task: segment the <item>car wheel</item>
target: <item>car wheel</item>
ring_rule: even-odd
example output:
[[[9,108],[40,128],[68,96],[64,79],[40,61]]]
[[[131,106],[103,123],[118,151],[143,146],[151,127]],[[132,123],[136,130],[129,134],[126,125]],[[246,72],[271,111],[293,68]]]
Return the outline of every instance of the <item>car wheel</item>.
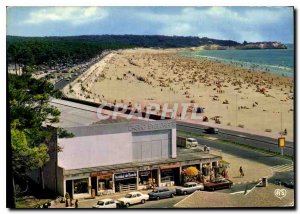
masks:
[[[144,204],[145,202],[144,198],[143,200],[142,198],[141,203]]]
[[[126,207],[129,207],[131,205],[128,203],[126,203]]]
[[[184,195],[188,195],[187,194],[186,190],[185,192],[183,192]]]
[[[172,199],[174,196],[173,192],[170,196]]]
[[[230,190],[232,187],[232,185],[229,185]]]
[[[161,199],[159,198],[161,197],[156,197],[157,200]]]
[[[215,191],[215,188],[211,188],[211,191]]]

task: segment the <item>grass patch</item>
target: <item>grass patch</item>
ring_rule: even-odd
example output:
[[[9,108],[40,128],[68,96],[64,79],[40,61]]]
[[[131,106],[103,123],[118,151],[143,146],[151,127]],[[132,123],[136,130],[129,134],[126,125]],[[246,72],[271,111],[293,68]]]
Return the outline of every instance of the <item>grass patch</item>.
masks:
[[[250,150],[261,153],[271,155],[278,156],[285,159],[292,160],[293,160],[293,157],[289,155],[284,154],[282,157],[279,152],[275,152],[270,150],[254,147],[256,146],[247,145],[236,142],[229,141],[221,139],[216,139],[214,141],[226,144],[234,145],[235,146]],[[179,133],[186,137],[186,136],[191,137],[199,137],[210,140],[212,139],[208,136],[201,134],[194,133],[182,131],[176,131]]]
[[[38,208],[39,206],[49,202],[51,200],[49,199],[38,199],[32,196],[30,197],[26,196],[28,197],[24,197],[18,198],[16,200],[16,208]]]

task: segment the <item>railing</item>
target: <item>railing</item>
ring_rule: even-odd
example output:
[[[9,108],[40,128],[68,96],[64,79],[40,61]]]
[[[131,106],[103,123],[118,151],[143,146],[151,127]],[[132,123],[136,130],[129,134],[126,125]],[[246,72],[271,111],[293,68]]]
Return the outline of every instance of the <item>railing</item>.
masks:
[[[129,184],[127,185],[119,184],[119,191],[122,192],[134,190],[138,189],[137,188],[136,184]]]

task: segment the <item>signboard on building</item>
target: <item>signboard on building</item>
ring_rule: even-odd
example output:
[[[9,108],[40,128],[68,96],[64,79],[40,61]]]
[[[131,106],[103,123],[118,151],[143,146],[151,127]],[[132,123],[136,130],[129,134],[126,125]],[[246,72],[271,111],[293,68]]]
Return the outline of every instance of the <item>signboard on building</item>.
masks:
[[[139,176],[149,176],[150,174],[150,170],[145,170],[147,171],[139,171]]]
[[[179,165],[181,164],[177,163],[172,165],[160,166],[161,171],[163,169],[168,169],[177,168],[181,166]]]
[[[137,177],[137,173],[135,172],[127,172],[125,173],[115,174],[115,178],[116,182],[118,180],[122,180],[126,179],[135,178]]]
[[[161,120],[159,121],[153,121],[145,123],[138,123],[132,124],[128,126],[128,130],[131,132],[152,131],[150,130],[160,130],[176,128],[176,122],[173,120],[164,120],[166,121]]]
[[[94,172],[89,175],[92,177],[98,177],[99,179],[103,179],[112,178],[113,173],[109,172],[104,173],[102,172]]]

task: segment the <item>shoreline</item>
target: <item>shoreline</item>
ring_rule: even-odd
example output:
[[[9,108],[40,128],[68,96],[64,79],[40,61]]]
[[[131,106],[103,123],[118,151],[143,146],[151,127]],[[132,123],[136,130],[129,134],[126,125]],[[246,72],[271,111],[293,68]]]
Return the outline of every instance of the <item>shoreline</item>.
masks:
[[[199,115],[208,117],[211,123],[213,117],[220,116],[221,124],[216,125],[237,127],[238,126],[251,129],[256,129],[267,134],[277,134],[281,129],[280,116],[284,117],[282,127],[288,130],[288,138],[293,138],[293,83],[291,78],[281,76],[264,72],[252,72],[247,69],[203,59],[196,59],[177,55],[178,49],[151,49],[138,48],[134,49],[111,51],[71,84],[74,92],[70,93],[69,86],[64,87],[64,91],[67,96],[99,103],[122,103],[126,105],[130,103],[139,103],[144,108],[151,103],[156,103],[160,104],[167,103],[172,107],[176,103],[194,103],[205,108],[205,112]],[[272,133],[267,133],[267,128]]]
[[[259,63],[255,62],[251,62],[238,60],[223,58],[213,56],[205,55],[195,55],[191,54],[194,52],[209,51],[211,50],[198,49],[200,50],[184,50],[178,51],[178,55],[182,56],[183,57],[187,57],[196,59],[200,59],[202,58],[213,61],[231,65],[242,68],[250,69],[250,70],[258,72],[266,72],[281,76],[283,76],[294,79],[294,68],[287,67],[278,65],[264,64]],[[223,50],[219,50],[217,51],[221,51]],[[235,50],[237,49],[232,49]]]

